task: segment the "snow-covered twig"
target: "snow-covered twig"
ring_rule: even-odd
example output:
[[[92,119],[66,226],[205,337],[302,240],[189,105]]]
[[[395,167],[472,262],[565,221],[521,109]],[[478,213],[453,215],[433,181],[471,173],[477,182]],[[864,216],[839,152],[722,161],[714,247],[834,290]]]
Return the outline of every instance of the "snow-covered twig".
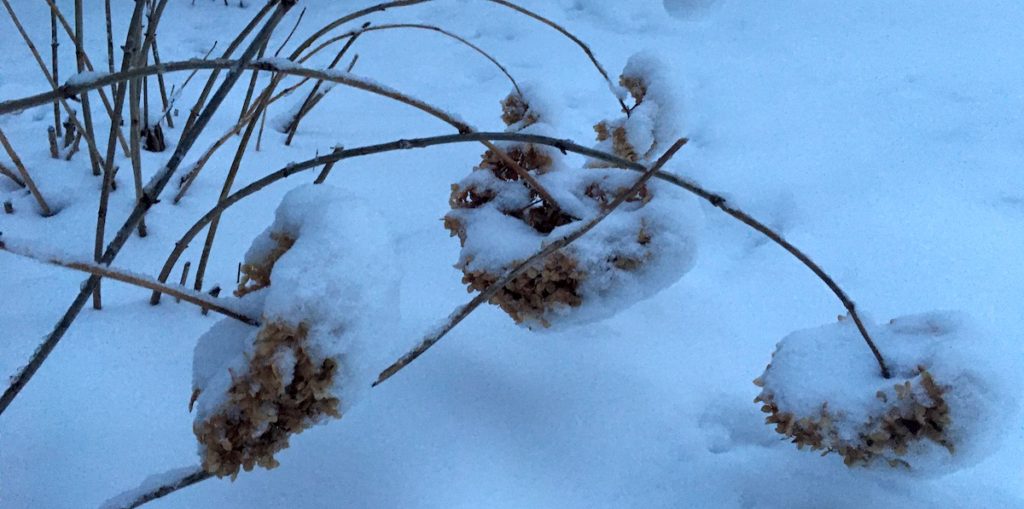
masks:
[[[108,264],[116,257],[146,212],[158,201],[159,197],[183,159],[238,79],[256,52],[257,48],[267,40],[286,12],[294,5],[294,1],[285,0],[278,5],[271,17],[255,37],[236,64],[230,67],[228,74],[192,127],[185,132],[184,138],[163,168],[156,173],[144,190],[143,199],[138,202],[110,243],[99,263]],[[94,275],[84,282],[78,295],[44,341],[36,350],[28,361],[11,379],[11,383],[0,398],[0,416],[6,410],[53,350],[78,315],[101,278]]]
[[[132,273],[107,266],[88,262],[71,260],[59,255],[50,253],[41,253],[21,245],[14,244],[0,237],[0,251],[5,251],[12,254],[44,263],[75,270],[122,282],[171,296],[176,298],[219,313],[247,324],[255,326],[259,326],[259,321],[242,313],[220,304],[214,299],[207,295],[197,291],[191,291],[183,287],[176,287],[164,284],[150,277]]]
[[[207,473],[201,467],[185,467],[152,476],[146,479],[136,488],[116,496],[108,500],[102,505],[100,509],[133,509],[187,487],[210,478],[212,474]]]

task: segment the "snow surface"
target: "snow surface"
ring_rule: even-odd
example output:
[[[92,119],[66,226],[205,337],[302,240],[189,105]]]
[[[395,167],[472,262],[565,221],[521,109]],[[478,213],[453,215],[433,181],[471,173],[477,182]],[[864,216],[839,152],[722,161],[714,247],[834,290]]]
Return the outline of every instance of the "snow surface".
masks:
[[[805,267],[755,233],[705,205],[708,225],[700,236],[701,259],[686,277],[657,296],[604,322],[543,336],[518,328],[498,308],[481,308],[419,360],[371,393],[341,421],[308,430],[278,455],[281,467],[197,484],[149,505],[155,508],[232,507],[712,507],[717,508],[1024,507],[1024,428],[1018,415],[1003,422],[1001,447],[976,465],[935,480],[879,476],[845,468],[840,459],[799,452],[762,423],[751,380],[762,372],[777,341],[791,332],[830,322],[844,310]],[[668,167],[724,194],[808,252],[874,317],[899,316],[925,309],[962,309],[975,318],[993,344],[978,353],[993,364],[989,373],[1015,387],[1022,362],[1024,251],[1024,94],[1021,90],[1024,4],[1015,0],[748,2],[729,0],[610,1],[522,1],[587,40],[613,77],[636,51],[650,50],[677,71],[689,143]],[[104,282],[104,311],[86,309],[26,389],[0,418],[0,507],[93,508],[150,475],[196,461],[188,404],[194,340],[219,320],[169,299],[151,308],[145,290]],[[468,297],[455,269],[458,245],[441,227],[450,185],[466,175],[484,148],[465,144],[341,161],[328,182],[368,199],[395,231],[403,275],[398,343],[408,346]],[[552,30],[495,5],[463,0],[439,1],[373,15],[372,22],[437,22],[493,53],[519,81],[544,83],[557,116],[557,136],[589,145],[594,121],[618,115],[618,102],[579,50]],[[393,31],[358,40],[359,74],[457,113],[479,129],[501,130],[497,102],[509,91],[504,75],[466,48],[417,31]],[[44,137],[53,109],[48,105],[0,118],[0,123],[58,215],[37,217],[31,196],[0,177],[0,199],[12,201],[16,214],[0,214],[0,231],[22,239],[36,239],[83,258],[91,257],[98,187],[83,150],[70,162],[50,160]],[[318,151],[451,132],[451,127],[410,108],[346,87],[336,87],[303,122],[290,148],[269,128],[259,151],[247,155],[238,177],[239,186]],[[14,373],[66,309],[83,276],[0,253],[0,373]],[[165,199],[147,214],[150,236],[130,240],[115,265],[154,275],[181,233],[216,201],[234,150],[233,140],[217,153],[178,206]],[[216,38],[224,44],[258,9],[200,0],[169,2],[159,35],[162,61],[202,57]],[[224,214],[206,283],[230,287],[249,242],[273,220],[273,208],[286,192],[315,177],[303,172],[241,202]],[[21,97],[49,89],[8,19],[0,15],[0,98]],[[289,47],[327,20],[372,2],[300,1],[309,9]],[[196,145],[204,148],[238,120],[247,74]],[[49,36],[49,12],[44,2],[11,2],[42,50]],[[86,41],[92,60],[101,66],[105,48],[101,1],[86,0]],[[111,204],[111,220],[119,224],[133,205],[131,174],[122,170]],[[202,83],[201,74],[182,92],[174,129],[164,130],[171,150]],[[119,41],[132,3],[112,2]],[[147,176],[166,162],[169,152],[142,154]],[[70,42],[61,36],[62,77],[75,68]],[[267,47],[276,50],[299,13],[295,9]],[[196,269],[201,237],[184,253]],[[309,67],[327,67],[327,52]]]

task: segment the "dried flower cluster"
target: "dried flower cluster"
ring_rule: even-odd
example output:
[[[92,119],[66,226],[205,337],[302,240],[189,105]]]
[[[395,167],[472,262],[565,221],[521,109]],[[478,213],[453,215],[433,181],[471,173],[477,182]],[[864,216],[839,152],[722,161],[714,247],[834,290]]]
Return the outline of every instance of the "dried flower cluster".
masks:
[[[241,468],[249,472],[257,465],[270,469],[278,466],[273,454],[288,447],[289,436],[303,431],[327,416],[338,418],[340,400],[330,392],[338,366],[332,358],[320,359],[311,354],[304,343],[307,333],[306,326],[295,327],[279,323],[268,323],[261,328],[256,339],[254,352],[245,375],[233,376],[226,402],[218,412],[194,424],[194,432],[203,449],[202,465],[205,470],[220,477],[236,477]]]
[[[630,65],[619,78],[619,83],[633,99],[633,104],[623,117],[611,120],[602,120],[593,126],[600,148],[608,150],[618,156],[633,162],[654,158],[657,148],[667,140],[659,140],[655,125],[663,115],[655,98],[646,104],[644,99],[648,98],[649,78],[638,72],[640,70]],[[589,167],[611,167],[610,163],[594,160],[589,163]],[[649,106],[652,112],[645,111]]]
[[[891,391],[877,391],[876,396],[881,405],[877,414],[867,416],[853,439],[843,437],[833,424],[837,417],[825,401],[817,414],[800,416],[780,409],[772,392],[765,389],[754,399],[762,404],[761,410],[767,414],[766,423],[775,425],[776,432],[789,437],[801,449],[808,447],[814,451],[823,451],[822,455],[836,453],[842,456],[847,466],[869,466],[878,459],[886,461],[890,466],[912,468],[911,459],[905,458],[909,449],[916,441],[929,440],[944,447],[952,454],[955,444],[945,432],[951,421],[949,408],[943,396],[945,389],[936,383],[932,376],[924,366],[918,366],[914,376],[894,385]],[[761,377],[753,382],[760,387],[764,385]]]
[[[271,285],[270,275],[274,265],[281,256],[293,246],[295,238],[285,233],[273,232],[269,235],[275,246],[262,259],[247,262],[242,264],[240,269],[241,275],[240,281],[234,293],[235,296],[240,297]]]
[[[462,251],[457,267],[463,272],[462,280],[470,291],[483,291],[551,239],[561,238],[559,228],[593,217],[629,188],[635,180],[635,175],[620,170],[569,168],[561,164],[560,153],[549,148],[526,143],[509,143],[502,147],[508,157],[537,180],[559,203],[550,203],[498,154],[487,151],[469,176],[452,186],[449,201],[452,210],[444,217],[444,227],[461,241]],[[550,327],[554,319],[566,316],[589,301],[614,295],[617,287],[639,278],[616,276],[612,273],[638,273],[665,246],[656,246],[655,237],[665,237],[664,211],[648,206],[658,195],[651,183],[642,188],[619,209],[614,233],[589,234],[515,278],[490,299],[520,324]],[[533,107],[530,95],[511,94],[502,101],[502,118],[509,131],[542,131],[547,128],[545,114]],[[692,245],[679,250],[678,264],[686,270],[692,262]],[[636,78],[637,101],[642,101],[646,90]],[[685,226],[673,239],[686,238]]]

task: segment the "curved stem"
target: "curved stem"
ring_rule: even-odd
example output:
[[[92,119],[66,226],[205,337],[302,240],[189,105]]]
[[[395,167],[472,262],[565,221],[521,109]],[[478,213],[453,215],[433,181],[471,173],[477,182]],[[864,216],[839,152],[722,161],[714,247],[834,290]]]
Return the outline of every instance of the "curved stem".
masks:
[[[568,140],[528,134],[503,132],[475,132],[462,134],[398,140],[386,143],[340,150],[300,162],[290,164],[251,183],[235,192],[219,203],[198,220],[177,242],[160,273],[159,280],[165,282],[177,261],[192,240],[212,219],[216,214],[273,183],[301,172],[345,159],[393,151],[457,143],[477,142],[481,140],[498,141],[509,141],[547,145],[565,152],[571,152],[607,162],[619,167],[635,171],[646,171],[643,165],[614,155],[579,145]],[[667,182],[695,195],[762,234],[783,248],[811,270],[836,296],[854,320],[861,335],[871,350],[885,378],[889,378],[890,374],[883,357],[864,326],[854,303],[834,280],[808,256],[769,227],[737,208],[730,205],[724,197],[706,190],[698,184],[678,175],[659,171],[654,174],[654,178]],[[156,305],[159,301],[159,295],[153,295],[150,302]]]
[[[616,87],[603,67],[587,44],[563,27],[552,21],[532,11],[506,0],[485,0],[492,3],[504,6],[538,21],[558,31],[581,48],[604,79],[609,86],[609,91],[614,91]],[[623,112],[628,116],[631,112],[621,97],[616,94],[616,98]]]

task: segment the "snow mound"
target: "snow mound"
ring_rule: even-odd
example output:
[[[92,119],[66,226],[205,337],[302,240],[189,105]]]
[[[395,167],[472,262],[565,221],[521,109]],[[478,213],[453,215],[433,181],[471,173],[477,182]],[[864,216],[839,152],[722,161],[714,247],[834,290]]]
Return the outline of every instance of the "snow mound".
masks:
[[[342,417],[371,385],[379,368],[387,364],[397,347],[387,341],[396,336],[388,330],[397,323],[399,280],[394,247],[383,218],[361,199],[326,185],[305,185],[287,193],[277,210],[274,223],[255,239],[242,264],[244,276],[235,294],[253,315],[260,315],[261,326],[257,329],[229,319],[219,322],[198,340],[193,363],[193,402],[197,411],[194,427],[206,471],[222,476],[236,476],[240,468],[251,470],[256,464],[272,469],[277,463],[272,454],[288,446],[288,437],[330,417]]]
[[[924,477],[949,473],[975,465],[996,447],[1000,431],[1005,429],[1006,412],[1014,406],[997,372],[979,355],[986,343],[963,315],[950,312],[932,312],[896,318],[881,327],[867,325],[891,372],[891,379],[882,378],[880,369],[852,320],[842,318],[839,322],[790,334],[779,343],[765,372],[754,382],[764,388],[755,402],[762,402],[767,422],[776,425],[776,431],[791,438],[799,447],[838,453],[848,466],[878,467],[886,465]]]
[[[588,234],[542,261],[506,285],[491,299],[517,322],[529,327],[560,328],[604,319],[678,281],[695,263],[700,214],[694,199],[660,182],[649,182]],[[570,168],[563,164],[560,152],[549,147],[523,143],[505,143],[499,147],[557,201],[557,207],[523,179],[506,159],[490,150],[483,155],[483,161],[467,177],[452,186],[451,210],[445,217],[445,225],[452,235],[459,237],[462,248],[456,268],[463,271],[463,280],[471,291],[482,291],[550,242],[557,241],[597,215],[620,194],[628,190],[640,175],[619,169]],[[550,114],[528,95],[511,94],[503,103],[503,119],[511,132],[548,134]]]

